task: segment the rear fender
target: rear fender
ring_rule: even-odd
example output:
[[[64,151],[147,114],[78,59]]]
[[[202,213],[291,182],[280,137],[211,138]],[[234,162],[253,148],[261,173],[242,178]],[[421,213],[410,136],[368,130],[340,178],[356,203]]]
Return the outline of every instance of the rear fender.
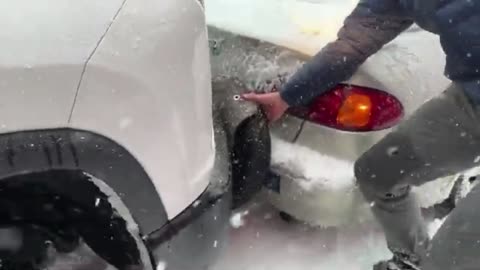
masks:
[[[221,77],[235,78],[242,82],[249,89],[263,91],[269,91],[274,86],[281,87],[295,71],[303,65],[310,57],[283,47],[267,42],[239,35],[210,26],[208,29],[210,48],[212,75],[214,79]]]
[[[243,101],[239,99],[239,95],[245,91],[245,87],[239,80],[231,78],[222,78],[213,82],[214,100],[215,112],[217,113],[223,127],[227,134],[227,142],[228,146],[231,151],[233,200],[233,207],[236,208],[242,205],[260,191],[269,168],[270,164],[271,145],[268,124],[265,116],[258,106],[250,102]]]
[[[271,144],[268,123],[264,115],[257,105],[239,99],[239,95],[249,90],[254,90],[262,92],[271,90],[273,86],[280,87],[300,66],[308,57],[276,45],[232,33],[213,27],[208,27],[211,53],[211,62],[213,81],[214,111],[220,113],[222,124],[227,132],[228,143],[232,153],[232,170],[234,207],[240,206],[260,191],[269,170],[271,154]],[[296,133],[300,125],[288,128]]]

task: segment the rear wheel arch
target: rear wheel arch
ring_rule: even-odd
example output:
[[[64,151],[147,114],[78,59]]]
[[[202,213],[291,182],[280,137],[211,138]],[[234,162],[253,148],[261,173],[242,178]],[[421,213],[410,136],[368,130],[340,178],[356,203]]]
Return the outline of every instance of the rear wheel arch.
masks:
[[[135,220],[142,234],[146,235],[154,231],[168,222],[168,218],[163,203],[152,182],[141,165],[127,150],[117,143],[104,136],[87,131],[71,129],[53,129],[51,130],[38,130],[17,132],[0,135],[0,181],[16,175],[59,170],[81,171],[99,179],[114,191],[125,205]]]

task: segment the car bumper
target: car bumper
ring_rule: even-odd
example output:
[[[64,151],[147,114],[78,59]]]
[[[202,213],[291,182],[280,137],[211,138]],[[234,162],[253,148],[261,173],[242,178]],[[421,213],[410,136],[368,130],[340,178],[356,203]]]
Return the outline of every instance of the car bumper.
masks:
[[[232,200],[230,173],[229,157],[223,132],[216,132],[217,154],[214,172],[213,172],[210,184],[203,194],[178,216],[172,220],[166,225],[160,229],[145,237],[144,239],[151,254],[157,269],[174,269],[191,270],[205,269],[214,263],[226,245],[229,228],[229,221],[231,212]]]

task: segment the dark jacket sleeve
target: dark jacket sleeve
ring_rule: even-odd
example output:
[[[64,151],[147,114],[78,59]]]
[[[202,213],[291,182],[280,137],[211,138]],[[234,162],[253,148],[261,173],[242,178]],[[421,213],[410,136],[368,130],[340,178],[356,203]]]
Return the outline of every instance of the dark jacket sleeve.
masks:
[[[380,50],[384,45],[392,40],[399,34],[413,24],[413,20],[405,15],[397,0],[385,0],[381,1],[371,0],[362,0],[346,19],[343,26],[339,31],[337,40],[327,45],[315,56],[293,75],[280,92],[283,99],[291,106],[305,105],[309,103],[316,97],[322,94],[341,82],[350,78],[361,64],[370,56]]]

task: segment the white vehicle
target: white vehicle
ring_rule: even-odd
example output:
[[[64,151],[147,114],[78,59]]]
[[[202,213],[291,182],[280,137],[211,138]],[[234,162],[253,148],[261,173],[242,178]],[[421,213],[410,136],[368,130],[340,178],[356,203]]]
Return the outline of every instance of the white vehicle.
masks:
[[[203,6],[196,0],[113,0],[91,1],[56,0],[39,1],[27,0],[0,0],[1,49],[0,58],[0,180],[0,269],[38,269],[57,253],[70,253],[84,242],[105,261],[119,269],[204,269],[223,246],[232,204],[232,180],[236,195],[235,203],[246,200],[246,185],[234,179],[248,180],[267,168],[269,163],[269,136],[262,116],[253,104],[237,103],[233,93],[212,94],[208,39]],[[264,147],[266,154],[253,166],[238,158],[230,166],[230,153],[242,154]],[[89,269],[103,269],[103,266],[95,265]],[[255,168],[259,164],[265,164],[263,169]],[[261,139],[242,141],[252,137]]]
[[[414,26],[387,45],[377,54],[368,59],[350,80],[336,87],[316,100],[307,108],[295,108],[279,123],[272,127],[272,175],[269,180],[269,199],[276,207],[296,219],[320,226],[336,226],[355,223],[370,218],[368,208],[355,186],[353,163],[365,151],[425,102],[445,89],[449,82],[443,75],[444,56],[437,37]],[[206,4],[208,25],[216,38],[217,51],[212,57],[214,65],[214,75],[219,74],[236,77],[251,89],[270,90],[273,85],[281,84],[307,59],[319,51],[329,42],[333,41],[345,18],[359,1],[356,0],[207,0]],[[452,204],[450,195],[457,177],[453,176],[426,185],[416,190],[420,195],[421,203],[424,208]],[[468,177],[458,179],[460,187],[469,187]]]

